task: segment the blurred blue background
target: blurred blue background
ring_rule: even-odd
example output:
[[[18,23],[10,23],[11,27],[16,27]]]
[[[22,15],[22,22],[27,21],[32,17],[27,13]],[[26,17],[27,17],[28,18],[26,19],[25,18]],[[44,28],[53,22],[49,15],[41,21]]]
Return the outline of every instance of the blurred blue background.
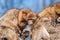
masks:
[[[42,10],[50,5],[51,5],[57,2],[60,2],[60,0],[0,0],[0,17],[3,16],[6,11],[13,8],[19,8],[17,9],[28,8],[32,10],[32,11],[38,13],[42,11]],[[29,36],[26,40],[30,40]]]
[[[28,8],[32,10],[34,12],[39,13],[40,12],[45,8],[54,3],[59,2],[60,2],[60,0],[0,0],[0,17],[8,10],[14,8],[18,8],[19,9],[24,8]]]

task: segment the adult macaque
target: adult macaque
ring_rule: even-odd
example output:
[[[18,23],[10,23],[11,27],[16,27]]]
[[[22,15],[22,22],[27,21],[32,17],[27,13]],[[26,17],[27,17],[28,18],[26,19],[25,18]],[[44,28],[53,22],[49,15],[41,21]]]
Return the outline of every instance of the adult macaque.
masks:
[[[59,39],[60,40],[60,37],[59,37],[60,36],[60,31],[59,30],[60,30],[60,3],[57,3],[45,9],[37,15],[39,15],[41,20],[42,20],[43,24],[45,24],[47,30],[48,30],[49,34],[50,34],[51,40],[58,40]],[[47,21],[48,23],[46,24]],[[57,24],[59,24],[58,26]],[[56,35],[58,35],[57,37]],[[47,18],[47,19],[44,18]],[[47,19],[49,19],[47,20]],[[48,20],[50,20],[48,21]],[[45,22],[44,22],[45,21]]]
[[[27,23],[26,21],[27,15],[30,14],[28,13],[32,11],[30,10],[25,8],[20,10],[18,9],[13,9],[9,10],[5,13],[6,14],[2,16],[0,20],[0,26],[6,26],[6,28],[10,28],[11,29],[17,34],[17,33],[20,34],[21,32],[21,30],[25,30],[24,29],[27,24],[25,23]],[[20,28],[21,28],[23,29],[19,29]]]
[[[57,3],[45,9],[41,12],[38,14],[41,18],[45,17],[50,18],[52,19],[49,21],[51,21],[53,26],[56,26],[56,22],[57,14],[59,14],[60,12],[60,3]]]

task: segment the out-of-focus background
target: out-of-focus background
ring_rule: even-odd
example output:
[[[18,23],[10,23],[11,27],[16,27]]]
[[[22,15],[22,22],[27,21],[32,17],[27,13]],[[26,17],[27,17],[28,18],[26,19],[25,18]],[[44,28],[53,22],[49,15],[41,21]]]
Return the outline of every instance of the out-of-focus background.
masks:
[[[4,15],[5,12],[10,9],[15,8],[21,9],[24,8],[28,8],[32,10],[34,12],[38,13],[42,11],[42,10],[50,5],[51,5],[57,2],[60,2],[60,0],[0,0],[0,18],[3,14]]]

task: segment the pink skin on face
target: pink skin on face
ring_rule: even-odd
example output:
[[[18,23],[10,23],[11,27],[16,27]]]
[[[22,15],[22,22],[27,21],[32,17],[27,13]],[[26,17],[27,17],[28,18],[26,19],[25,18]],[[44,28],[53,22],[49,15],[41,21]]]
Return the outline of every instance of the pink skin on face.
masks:
[[[29,25],[32,25],[33,23],[32,19],[31,21],[30,19],[28,22]]]
[[[58,16],[57,21],[60,22],[60,17],[59,18]]]

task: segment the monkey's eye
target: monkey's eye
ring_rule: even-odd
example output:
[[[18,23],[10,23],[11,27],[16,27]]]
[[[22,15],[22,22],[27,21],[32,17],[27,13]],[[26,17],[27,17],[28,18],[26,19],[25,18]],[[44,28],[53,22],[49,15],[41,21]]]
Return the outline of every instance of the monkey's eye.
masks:
[[[44,22],[48,22],[50,20],[44,20]]]
[[[43,22],[49,22],[49,19],[47,18],[43,18]]]

